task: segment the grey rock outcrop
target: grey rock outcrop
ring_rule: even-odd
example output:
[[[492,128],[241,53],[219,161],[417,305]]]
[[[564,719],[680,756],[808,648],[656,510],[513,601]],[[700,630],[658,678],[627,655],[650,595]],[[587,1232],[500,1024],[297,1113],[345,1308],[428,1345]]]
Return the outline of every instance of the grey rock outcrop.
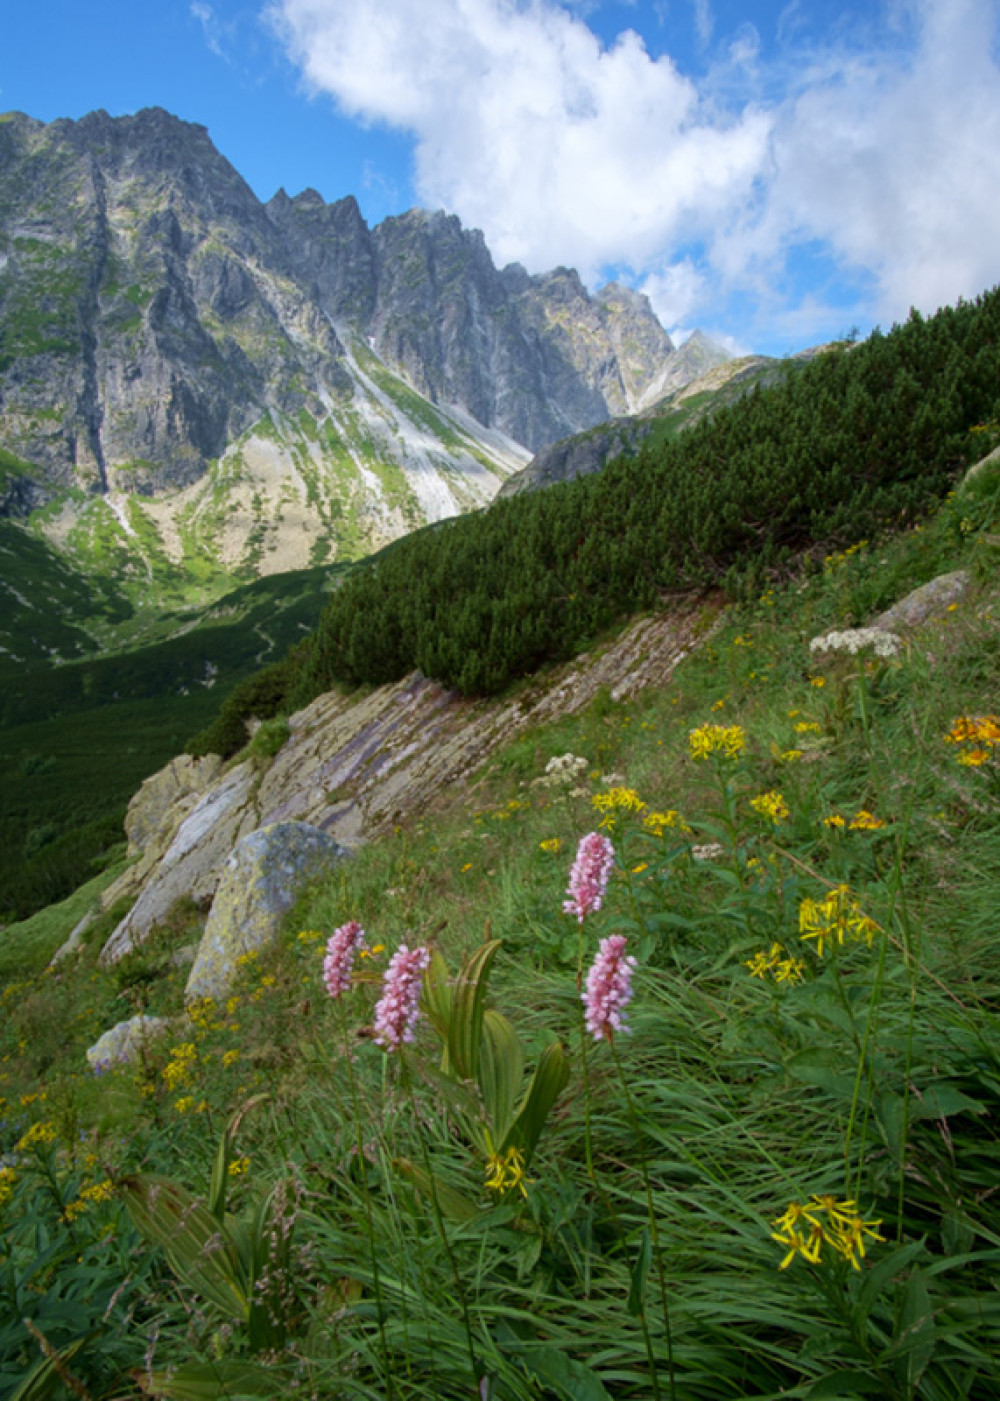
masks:
[[[348,851],[393,828],[400,820],[432,807],[439,794],[454,784],[469,783],[493,750],[529,728],[584,709],[603,687],[617,700],[630,697],[647,685],[666,685],[674,666],[707,633],[698,603],[680,599],[669,613],[638,620],[606,649],[579,657],[509,698],[466,700],[417,674],[362,695],[323,694],[289,718],[290,736],[263,774],[245,763],[217,773],[200,792],[183,794],[171,805],[158,808],[157,827],[148,833],[142,857],[100,900],[104,910],[126,895],[139,898],[103,948],[102,960],[111,963],[140,943],[178,897],[195,894],[205,902],[216,894],[228,860],[240,838],[276,823],[308,823]],[[165,777],[144,792],[173,784],[175,777]]]
[[[169,1025],[169,1019],[140,1014],[119,1023],[104,1033],[93,1046],[86,1051],[86,1059],[91,1068],[97,1072],[118,1065],[132,1064],[139,1059],[144,1048],[163,1035]]]
[[[277,938],[281,922],[308,882],[327,872],[348,852],[325,833],[310,824],[292,821],[266,825],[244,837],[226,859],[204,932],[186,984],[185,998],[188,1003],[203,998],[219,999],[226,995],[236,978],[241,957],[262,950]]]
[[[971,578],[967,571],[959,570],[941,575],[912,591],[873,620],[872,627],[888,631],[910,630],[945,615],[952,606],[960,602],[970,588]]]

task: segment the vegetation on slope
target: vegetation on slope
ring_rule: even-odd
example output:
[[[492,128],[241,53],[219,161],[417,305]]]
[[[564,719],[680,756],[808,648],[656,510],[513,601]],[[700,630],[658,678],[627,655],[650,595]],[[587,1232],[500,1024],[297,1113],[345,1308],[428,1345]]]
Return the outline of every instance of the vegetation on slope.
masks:
[[[62,665],[23,665],[6,673],[0,700],[0,830],[0,919],[22,918],[65,896],[90,877],[120,848],[125,805],[144,779],[178,753],[192,729],[218,715],[219,699],[271,657],[282,655],[316,623],[331,583],[347,566],[332,565],[263,579],[242,587],[200,612],[161,616],[158,626],[173,633],[157,644]],[[87,599],[80,602],[82,621]]]
[[[360,853],[306,898],[275,951],[245,962],[240,985],[226,1004],[198,1006],[132,1068],[87,1075],[81,1051],[127,1009],[179,1014],[185,974],[174,955],[198,933],[197,912],[181,907],[147,945],[111,970],[96,961],[116,911],[95,926],[77,963],[42,972],[65,927],[10,929],[2,946],[0,1193],[8,1246],[0,1268],[0,1397],[45,1396],[137,1397],[494,1398],[501,1401],[888,1397],[889,1401],[991,1401],[998,1384],[1000,1018],[995,895],[1000,874],[1000,722],[992,715],[1000,637],[997,474],[976,500],[963,493],[925,526],[828,560],[822,569],[735,611],[666,688],[537,730],[500,755],[475,788]],[[433,945],[453,969],[471,957],[465,995],[453,990],[452,1041],[442,1061],[443,1003],[429,1006],[404,1054],[384,1052],[367,1034],[388,957],[400,943]],[[809,638],[871,614],[945,568],[971,568],[971,592],[895,657],[810,652]],[[638,959],[628,1035],[581,1040],[578,969],[615,933]],[[603,907],[579,925],[561,906],[579,838],[595,828],[612,839],[617,858]],[[334,1002],[321,981],[325,938],[351,918],[364,924],[370,945],[347,994]],[[549,1066],[556,1097],[505,1134],[495,1120],[520,1054],[530,1070]],[[477,1042],[474,989],[489,958],[492,1033],[478,1093],[459,1081]],[[549,760],[568,751],[586,761],[575,787],[539,784]],[[722,726],[734,758],[690,740]]]
[[[276,704],[300,704],[333,684],[394,681],[414,668],[464,693],[493,693],[551,660],[564,658],[620,615],[655,604],[665,591],[716,585],[750,596],[798,554],[821,541],[843,545],[920,516],[936,503],[983,444],[972,428],[1000,416],[1000,290],[925,320],[915,312],[907,323],[858,345],[821,354],[798,373],[703,420],[674,441],[645,445],[635,457],[618,459],[597,475],[494,503],[489,510],[401,540],[358,569],[330,601],[309,650],[284,673],[288,691]],[[201,735],[195,748],[228,752],[244,733],[231,712],[225,725]]]

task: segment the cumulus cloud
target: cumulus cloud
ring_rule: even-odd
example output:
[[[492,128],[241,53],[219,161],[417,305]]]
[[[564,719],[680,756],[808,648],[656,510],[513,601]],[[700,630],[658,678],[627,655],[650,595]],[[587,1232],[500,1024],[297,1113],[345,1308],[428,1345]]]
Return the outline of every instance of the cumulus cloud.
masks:
[[[887,0],[880,42],[806,49],[798,0],[782,12],[778,54],[767,58],[758,33],[749,26],[717,43],[718,67],[696,83],[666,55],[654,57],[633,30],[604,46],[580,16],[552,0],[272,0],[271,16],[286,49],[314,91],[330,94],[348,117],[407,131],[415,140],[415,184],[422,203],[447,208],[484,232],[497,261],[519,260],[534,271],[571,263],[592,283],[605,265],[630,269],[668,326],[696,317],[735,289],[789,315],[806,305],[787,272],[798,247],[820,246],[831,263],[870,288],[871,313],[886,319],[977,292],[1000,276],[1000,83],[995,44],[1000,0]],[[695,0],[694,19],[704,41],[713,33],[708,0]]]

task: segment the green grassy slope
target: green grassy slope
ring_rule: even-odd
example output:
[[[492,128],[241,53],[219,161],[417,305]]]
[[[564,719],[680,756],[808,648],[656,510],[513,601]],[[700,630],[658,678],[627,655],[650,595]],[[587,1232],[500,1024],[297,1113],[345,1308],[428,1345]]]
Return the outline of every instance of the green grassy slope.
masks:
[[[881,1397],[893,1401],[992,1401],[1000,1372],[1000,1210],[997,1193],[1000,1032],[995,894],[1000,875],[1000,721],[992,720],[1000,636],[997,474],[916,528],[843,554],[734,610],[665,688],[536,730],[494,758],[476,783],[362,852],[302,901],[277,948],[244,964],[234,998],[180,1023],[132,1069],[88,1076],[81,1055],[100,1029],[132,1008],[177,1014],[185,975],[171,956],[197,932],[189,910],[114,971],[95,963],[107,918],[71,969],[44,975],[43,963],[68,928],[9,929],[0,966],[5,1016],[0,1029],[0,1151],[15,1154],[0,1184],[7,1240],[0,1281],[94,1396],[137,1396],[133,1373],[152,1367],[160,1395],[467,1398],[478,1389],[505,1401]],[[384,1052],[367,1035],[387,958],[400,943],[431,942],[452,966],[499,938],[488,994],[496,1040],[473,1093],[453,1078],[476,1043],[473,1021],[456,1015],[447,1062],[429,1003],[405,1057]],[[943,570],[970,569],[971,591],[889,660],[810,651],[811,637],[857,621]],[[605,937],[622,934],[636,960],[628,1031],[601,1041],[581,1037],[579,979]],[[617,855],[603,906],[581,924],[561,910],[577,841],[592,829],[609,836]],[[505,1086],[517,1087],[515,1036],[529,1068],[566,1056],[569,1077],[552,1107],[503,1130]],[[321,981],[324,939],[349,918],[362,922],[372,948],[343,999],[331,1001]],[[16,1322],[0,1335],[0,1397],[45,1363],[36,1338]],[[252,1285],[228,1240],[258,1240],[273,1290],[266,1316],[241,1304]],[[578,792],[536,784],[550,758],[570,752],[587,760]],[[690,733],[725,726],[736,756],[696,759]],[[226,1123],[237,1125],[221,1165],[214,1155]],[[960,717],[988,738],[955,741]]]

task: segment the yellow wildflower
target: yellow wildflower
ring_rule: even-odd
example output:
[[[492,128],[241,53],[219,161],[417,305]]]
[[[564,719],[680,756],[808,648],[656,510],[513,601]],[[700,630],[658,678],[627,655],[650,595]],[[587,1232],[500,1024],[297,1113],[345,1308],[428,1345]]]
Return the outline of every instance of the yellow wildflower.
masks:
[[[838,813],[834,813],[823,819],[824,825],[833,828],[844,829],[846,825],[846,821],[844,817]]]
[[[809,721],[801,721],[796,723],[793,727],[796,733],[802,734],[811,733],[822,733],[822,727],[817,722]]]
[[[363,959],[377,956],[385,951],[385,945],[381,943],[377,943],[369,949],[360,949],[360,958]]]
[[[757,796],[751,800],[750,806],[758,815],[777,824],[786,819],[790,816],[790,810],[782,794],[776,790],[770,790]]]
[[[250,1159],[247,1155],[233,1160],[229,1163],[227,1171],[229,1176],[236,1177],[246,1173],[250,1165]]]
[[[780,756],[781,761],[786,762],[794,762],[802,759],[804,751],[801,749],[793,748],[788,750],[781,752]]]
[[[561,844],[559,838],[551,838],[541,841],[539,845],[541,850],[551,854],[557,853],[560,849]]]
[[[54,1142],[57,1136],[57,1132],[54,1124],[46,1121],[33,1124],[15,1144],[15,1152],[25,1152],[33,1148],[46,1146]]]
[[[182,1097],[174,1102],[173,1108],[177,1113],[182,1115],[187,1113],[194,1109],[195,1105],[195,1101],[193,1096],[190,1095]]]
[[[525,1175],[525,1156],[519,1148],[511,1146],[505,1154],[492,1154],[488,1157],[485,1169],[485,1185],[487,1190],[503,1195],[513,1190],[519,1191],[523,1197],[527,1198],[527,1187],[533,1180]]]
[[[737,759],[745,747],[746,738],[744,729],[738,725],[726,726],[715,724],[706,724],[689,732],[689,743],[691,757],[696,760],[706,760],[716,754],[725,759]]]
[[[191,1075],[196,1064],[197,1053],[194,1043],[185,1043],[170,1050],[170,1058],[162,1073],[162,1077],[167,1088],[171,1092],[180,1087]]]
[[[725,706],[725,698],[721,698],[715,702],[710,706],[711,711],[716,712],[721,711]]]
[[[13,1196],[13,1190],[17,1180],[16,1170],[9,1166],[2,1166],[0,1170],[0,1209],[2,1209]]]
[[[862,809],[854,817],[849,824],[850,830],[877,830],[884,827],[885,823],[866,810]]]
[[[223,1054],[222,1059],[222,1064],[224,1068],[229,1068],[239,1060],[239,1051],[235,1049],[231,1049]]]
[[[594,794],[591,799],[592,805],[603,815],[599,826],[613,829],[618,815],[624,813],[639,813],[645,810],[647,806],[634,790],[626,787],[612,787],[605,792]]]
[[[860,1269],[859,1259],[865,1256],[865,1237],[880,1241],[885,1239],[879,1233],[880,1220],[863,1220],[853,1200],[839,1200],[831,1195],[814,1195],[808,1203],[792,1202],[780,1218],[773,1222],[772,1239],[788,1250],[778,1269],[786,1269],[798,1253],[810,1264],[819,1263],[825,1245],[849,1261],[853,1268]]]
[[[108,1202],[114,1197],[114,1186],[110,1180],[105,1180],[82,1189],[77,1199],[67,1205],[64,1212],[64,1220],[70,1223],[82,1215],[93,1206]]]
[[[859,903],[846,884],[835,887],[823,900],[802,899],[799,911],[800,936],[803,940],[817,939],[817,952],[822,956],[825,941],[841,948],[847,935],[857,942],[864,940],[870,945],[878,927],[873,920],[863,914]]]
[[[324,934],[320,931],[314,930],[306,930],[301,932],[297,936],[297,941],[304,943],[312,943],[322,939]]]
[[[642,862],[630,869],[632,874],[639,874],[648,869],[648,863]]]
[[[825,686],[827,680],[822,676],[809,677],[809,684],[814,687],[821,688]]]
[[[648,812],[643,819],[643,828],[656,837],[661,837],[666,829],[676,829],[689,834],[692,830],[677,810],[670,809],[665,812],[655,811]]]
[[[468,871],[472,869],[472,863],[468,862],[463,865],[460,869],[461,874],[467,873]]]

